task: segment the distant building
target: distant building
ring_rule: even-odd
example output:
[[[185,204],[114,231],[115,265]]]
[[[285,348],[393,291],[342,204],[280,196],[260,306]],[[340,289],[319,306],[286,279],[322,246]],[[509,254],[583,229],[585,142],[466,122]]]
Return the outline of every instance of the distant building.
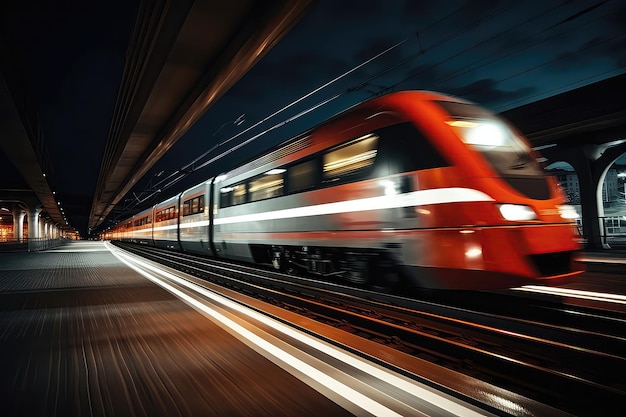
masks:
[[[580,190],[578,177],[575,171],[571,171],[560,169],[553,170],[547,170],[547,174],[554,176],[558,181],[567,199],[569,204],[581,204],[580,197]]]
[[[548,169],[547,173],[556,177],[560,184],[563,191],[567,197],[570,204],[581,204],[580,197],[580,189],[578,177],[575,171],[571,171],[562,169]],[[616,202],[624,198],[621,194],[624,190],[623,182],[618,178],[618,168],[610,168],[606,175],[602,185],[602,201],[605,203]]]

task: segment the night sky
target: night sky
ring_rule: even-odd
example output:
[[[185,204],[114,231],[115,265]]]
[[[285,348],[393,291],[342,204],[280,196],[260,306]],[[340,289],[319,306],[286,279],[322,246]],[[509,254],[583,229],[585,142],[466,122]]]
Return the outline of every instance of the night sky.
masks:
[[[221,141],[229,141],[200,162],[210,159],[261,132],[271,130],[240,149],[216,161],[161,195],[167,197],[224,170],[358,102],[386,92],[410,89],[433,90],[465,98],[499,112],[626,72],[626,4],[622,1],[427,1],[321,0],[297,26],[195,124],[132,191],[140,193],[156,173],[179,169]],[[22,67],[34,104],[38,109],[55,169],[60,194],[81,203],[66,213],[74,228],[85,229],[95,188],[137,5],[134,1],[112,1],[81,7],[70,1],[53,7],[19,6],[2,15],[3,46],[8,45],[15,62]],[[274,130],[276,125],[327,100],[327,104]],[[317,92],[261,124],[254,125],[320,87]]]

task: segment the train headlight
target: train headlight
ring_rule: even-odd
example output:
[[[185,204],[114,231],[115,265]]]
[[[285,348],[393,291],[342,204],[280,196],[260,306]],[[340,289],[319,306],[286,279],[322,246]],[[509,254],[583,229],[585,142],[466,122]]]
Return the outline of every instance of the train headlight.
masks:
[[[537,216],[535,212],[531,207],[526,205],[506,204],[502,204],[497,206],[501,214],[506,220],[513,221],[523,221],[536,220]]]
[[[557,207],[561,216],[563,219],[574,220],[579,218],[580,217],[576,210],[574,206],[568,205],[559,205]]]
[[[454,120],[445,122],[451,126],[460,128],[461,138],[466,144],[490,148],[504,146],[508,144],[508,131],[499,123],[492,121],[483,120],[479,121]]]

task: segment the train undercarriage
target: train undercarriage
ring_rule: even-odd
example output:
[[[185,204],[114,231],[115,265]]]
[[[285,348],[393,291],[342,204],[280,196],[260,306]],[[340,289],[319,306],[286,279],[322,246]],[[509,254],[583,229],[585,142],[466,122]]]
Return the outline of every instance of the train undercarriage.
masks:
[[[389,288],[396,288],[402,282],[399,264],[392,259],[391,255],[381,250],[328,247],[297,246],[251,245],[251,250],[256,263],[269,265],[275,269],[283,272],[297,274],[302,273],[329,278],[336,277],[356,285],[365,286],[377,286]]]

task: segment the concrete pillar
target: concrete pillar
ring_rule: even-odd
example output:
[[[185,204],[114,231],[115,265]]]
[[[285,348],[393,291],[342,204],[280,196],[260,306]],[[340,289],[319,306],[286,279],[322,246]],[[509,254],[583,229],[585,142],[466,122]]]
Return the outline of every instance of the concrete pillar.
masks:
[[[22,242],[24,237],[23,234],[24,218],[26,213],[19,205],[15,205],[13,209],[13,227],[14,237],[18,242]]]
[[[574,167],[578,174],[580,190],[582,215],[582,220],[584,235],[587,242],[586,247],[589,249],[602,249],[607,248],[605,240],[605,234],[602,217],[603,213],[602,202],[602,189],[599,176],[595,172],[592,161],[581,152],[579,152],[579,157]]]
[[[39,238],[45,239],[46,235],[45,234],[45,220],[40,213],[38,222],[39,226]]]
[[[601,249],[605,248],[603,223],[601,218],[602,202],[602,191],[599,182],[600,177],[597,173],[597,168],[595,163],[597,158],[597,149],[593,147],[582,148],[578,147],[573,148],[553,147],[541,151],[542,155],[548,159],[549,163],[561,161],[569,163],[574,169],[578,177],[580,191],[581,207],[582,214],[581,217],[583,229],[583,237],[586,242],[585,247],[591,249]],[[600,189],[600,196],[598,199],[598,186]]]
[[[40,237],[39,224],[39,215],[41,211],[41,207],[34,209],[30,209],[28,215],[28,239],[35,239]]]

